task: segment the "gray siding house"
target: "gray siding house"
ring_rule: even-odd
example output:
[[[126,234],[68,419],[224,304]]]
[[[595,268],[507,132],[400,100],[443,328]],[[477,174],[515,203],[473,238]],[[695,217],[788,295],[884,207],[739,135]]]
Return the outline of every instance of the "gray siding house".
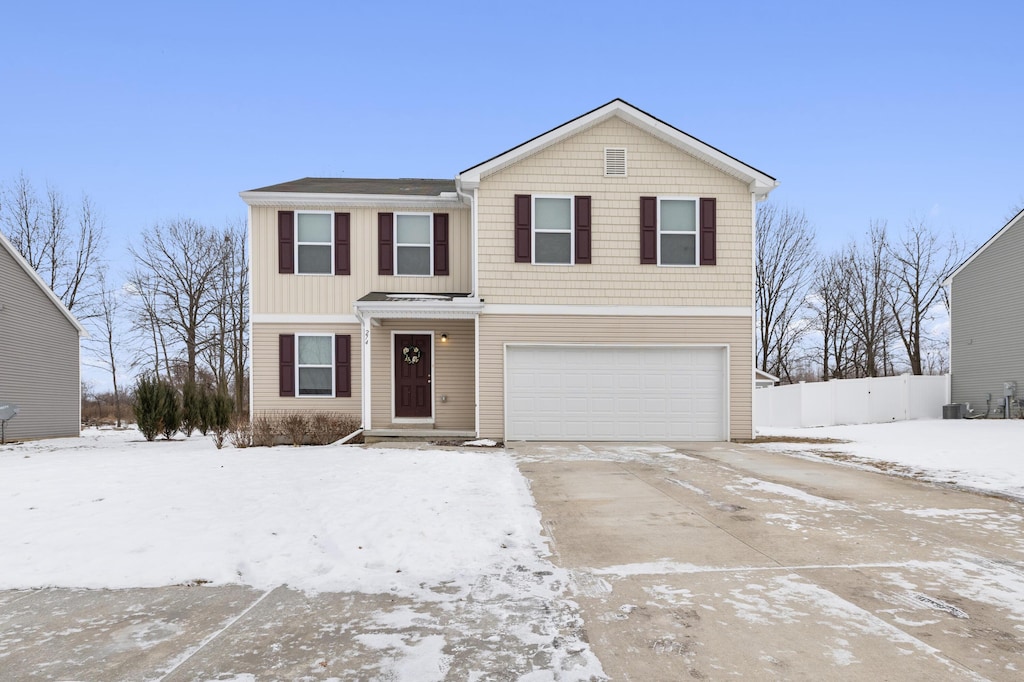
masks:
[[[0,405],[12,404],[20,406],[20,413],[6,423],[5,434],[8,440],[79,436],[81,420],[80,379],[80,338],[86,331],[5,237],[0,233]]]
[[[951,398],[954,403],[968,403],[975,412],[985,412],[989,405],[996,407],[1003,404],[1005,382],[1015,382],[1018,400],[1024,393],[1024,290],[1021,277],[1024,273],[1024,211],[1021,211],[952,273],[944,282],[950,292]]]

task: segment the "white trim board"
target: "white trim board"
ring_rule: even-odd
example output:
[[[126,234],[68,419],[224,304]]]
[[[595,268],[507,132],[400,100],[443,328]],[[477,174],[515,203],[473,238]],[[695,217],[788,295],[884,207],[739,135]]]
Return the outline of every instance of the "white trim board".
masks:
[[[250,318],[252,324],[360,324],[360,319],[355,315],[298,314],[253,313]]]
[[[969,257],[952,272],[942,283],[945,286],[950,286],[954,277],[958,274],[968,265],[972,262],[983,252],[1001,236],[1024,218],[1024,210],[1021,210],[996,233],[991,237]]]
[[[673,317],[752,317],[753,313],[751,308],[743,306],[638,306],[616,305],[550,305],[528,304],[485,304],[479,314],[508,315],[545,315],[578,316]]]

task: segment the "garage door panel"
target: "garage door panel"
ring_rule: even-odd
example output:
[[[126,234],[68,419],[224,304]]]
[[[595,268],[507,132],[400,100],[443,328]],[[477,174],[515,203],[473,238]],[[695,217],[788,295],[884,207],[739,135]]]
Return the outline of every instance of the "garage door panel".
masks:
[[[725,438],[726,383],[724,348],[632,347],[511,346],[506,349],[506,372],[507,438],[544,440],[720,440]]]

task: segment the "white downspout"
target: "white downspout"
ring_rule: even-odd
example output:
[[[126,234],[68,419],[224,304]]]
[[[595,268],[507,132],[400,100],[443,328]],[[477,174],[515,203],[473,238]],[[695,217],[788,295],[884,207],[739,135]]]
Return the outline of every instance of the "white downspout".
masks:
[[[471,209],[471,255],[472,291],[471,300],[480,301],[479,291],[478,244],[478,217],[477,188],[471,189],[471,194],[464,192],[461,187],[461,183],[457,178],[457,193],[469,201]],[[480,348],[479,313],[474,316],[474,370],[475,374],[474,383],[474,429],[476,437],[480,438]]]
[[[249,294],[249,304],[250,312],[248,321],[249,365],[249,414],[250,426],[255,415],[254,404],[254,385],[255,363],[253,351],[253,323],[252,319],[253,297],[252,254],[252,236],[253,228],[252,205],[247,205],[247,253],[249,260],[247,267],[247,283]]]

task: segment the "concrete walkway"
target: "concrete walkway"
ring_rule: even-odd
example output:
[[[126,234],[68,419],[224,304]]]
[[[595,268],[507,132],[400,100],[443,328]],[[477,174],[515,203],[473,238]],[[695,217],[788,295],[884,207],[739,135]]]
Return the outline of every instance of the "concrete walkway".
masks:
[[[896,478],[727,444],[628,447],[593,445],[558,447],[522,443],[512,449],[529,480],[556,553],[555,563],[571,569],[582,594],[578,595],[591,645],[611,679],[645,681],[695,679],[863,680],[1020,679],[1024,674],[1024,520],[1020,504]]]

